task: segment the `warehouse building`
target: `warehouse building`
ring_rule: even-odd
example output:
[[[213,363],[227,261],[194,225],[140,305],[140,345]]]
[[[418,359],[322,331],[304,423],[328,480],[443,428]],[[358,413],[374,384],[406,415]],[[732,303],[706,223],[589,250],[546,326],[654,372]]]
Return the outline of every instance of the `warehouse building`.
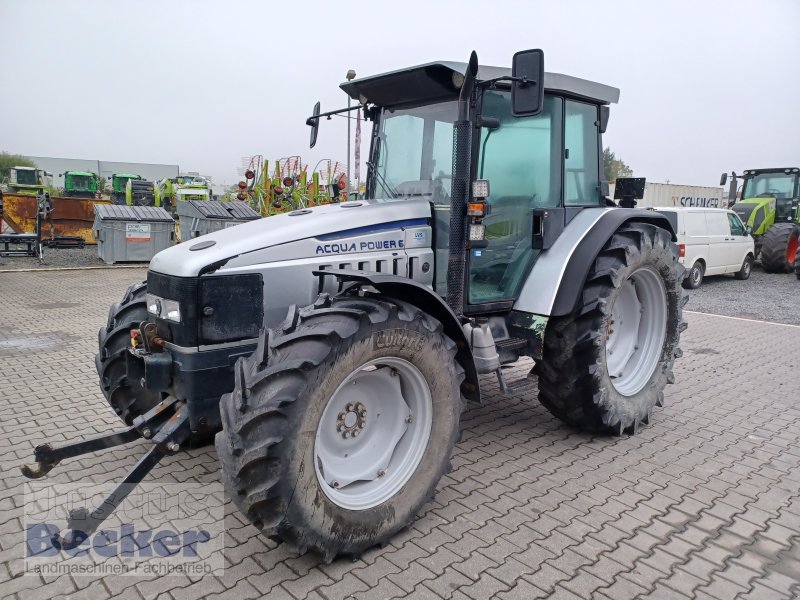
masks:
[[[86,171],[95,173],[109,181],[113,173],[132,173],[140,175],[147,180],[154,181],[178,176],[180,172],[179,165],[91,160],[34,156],[27,156],[40,168],[53,175],[53,186],[58,187],[63,187],[63,177],[58,177],[66,171]]]

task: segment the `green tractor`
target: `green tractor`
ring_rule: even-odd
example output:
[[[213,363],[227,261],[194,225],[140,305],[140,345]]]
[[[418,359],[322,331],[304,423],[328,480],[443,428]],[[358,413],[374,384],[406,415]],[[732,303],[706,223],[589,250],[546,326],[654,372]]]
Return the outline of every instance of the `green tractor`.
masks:
[[[68,197],[87,198],[94,198],[98,191],[99,178],[96,173],[80,171],[67,171],[58,176],[64,178],[64,195]]]
[[[213,199],[211,188],[207,179],[203,177],[190,175],[184,175],[173,178],[166,178],[158,183],[155,190],[156,206],[161,206],[170,212],[174,214],[176,210],[178,201],[205,201]]]
[[[743,181],[740,199],[731,207],[750,230],[755,242],[755,253],[760,259],[763,269],[770,273],[791,273],[798,258],[798,247],[800,240],[800,168],[767,168],[747,170],[742,174]],[[732,172],[730,198],[736,198],[737,174]],[[727,182],[727,172],[721,177],[720,186]]]
[[[112,174],[112,187],[111,198],[113,203],[121,205],[125,204],[135,206],[152,206],[157,205],[154,186],[153,182],[145,180],[139,174],[122,173]]]

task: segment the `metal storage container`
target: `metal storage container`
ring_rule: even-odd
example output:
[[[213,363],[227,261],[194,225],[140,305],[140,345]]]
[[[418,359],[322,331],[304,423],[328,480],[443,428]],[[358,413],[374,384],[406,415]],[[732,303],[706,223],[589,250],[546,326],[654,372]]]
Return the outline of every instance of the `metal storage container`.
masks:
[[[677,207],[682,206],[691,207],[724,208],[723,195],[723,189],[719,187],[681,185],[652,182],[646,182],[644,198],[637,201],[637,208],[658,207]],[[609,197],[614,198],[614,183],[610,184]]]
[[[177,215],[179,216],[181,241],[185,241],[205,234],[261,218],[261,215],[244,202],[194,201],[178,201],[177,206]]]
[[[105,263],[112,264],[118,262],[149,262],[155,254],[172,245],[175,236],[174,221],[168,212],[160,207],[153,207],[95,204],[94,235],[97,241],[98,255]]]

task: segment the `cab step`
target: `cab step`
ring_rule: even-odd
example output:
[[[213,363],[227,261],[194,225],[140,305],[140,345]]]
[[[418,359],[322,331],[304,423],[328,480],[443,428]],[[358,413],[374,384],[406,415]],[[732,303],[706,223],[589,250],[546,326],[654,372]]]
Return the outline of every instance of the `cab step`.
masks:
[[[510,383],[507,382],[504,376],[502,368],[498,368],[495,372],[500,386],[501,393],[505,396],[511,396],[523,394],[532,393],[534,388],[531,382],[527,377]]]
[[[495,343],[498,353],[510,352],[522,349],[527,346],[527,340],[523,338],[517,338],[509,337],[511,338],[501,339]]]

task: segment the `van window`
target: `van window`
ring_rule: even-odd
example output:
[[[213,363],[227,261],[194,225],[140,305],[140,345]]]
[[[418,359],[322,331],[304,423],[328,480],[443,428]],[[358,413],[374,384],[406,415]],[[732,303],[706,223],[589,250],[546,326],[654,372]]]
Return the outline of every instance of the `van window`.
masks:
[[[685,215],[686,231],[686,235],[690,237],[697,236],[703,236],[708,235],[705,214],[706,213],[700,212],[687,211]]]
[[[738,236],[742,236],[746,235],[745,229],[739,218],[735,214],[731,213],[727,213],[731,234]]]
[[[723,236],[730,235],[730,227],[725,213],[709,212],[705,214],[707,225],[707,235],[721,235]]]

